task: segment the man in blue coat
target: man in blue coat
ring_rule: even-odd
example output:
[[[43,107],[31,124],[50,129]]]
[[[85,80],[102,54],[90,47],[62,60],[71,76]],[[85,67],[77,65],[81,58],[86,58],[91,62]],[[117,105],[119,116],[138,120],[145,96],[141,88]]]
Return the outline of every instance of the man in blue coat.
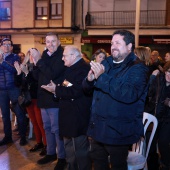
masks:
[[[126,30],[118,30],[113,33],[111,44],[111,56],[107,58],[101,63],[91,62],[91,70],[89,71],[87,79],[83,83],[85,90],[92,88],[94,89],[92,107],[91,117],[89,126],[88,130],[88,134],[91,138],[91,152],[90,150],[91,157],[94,162],[94,166],[95,170],[105,170],[109,169],[108,160],[108,155],[110,155],[111,168],[115,170],[127,170],[127,160],[129,146],[138,141],[143,134],[143,126],[142,121],[145,99],[147,92],[148,70],[144,63],[141,62],[133,52],[134,39],[134,35],[130,32]]]
[[[27,131],[26,124],[26,117],[25,112],[21,108],[18,103],[18,98],[20,94],[20,89],[15,85],[14,76],[16,74],[16,70],[14,66],[14,62],[16,61],[20,62],[20,60],[19,56],[13,53],[12,54],[13,47],[13,43],[10,39],[6,38],[4,38],[1,42],[1,48],[3,53],[0,57],[0,106],[2,113],[2,117],[4,128],[4,132],[5,136],[0,142],[0,146],[12,143],[12,132],[11,128],[10,111],[10,102],[12,103],[13,109],[17,119],[19,131],[20,137],[21,135],[20,145],[24,145],[27,144],[26,135],[26,129]]]

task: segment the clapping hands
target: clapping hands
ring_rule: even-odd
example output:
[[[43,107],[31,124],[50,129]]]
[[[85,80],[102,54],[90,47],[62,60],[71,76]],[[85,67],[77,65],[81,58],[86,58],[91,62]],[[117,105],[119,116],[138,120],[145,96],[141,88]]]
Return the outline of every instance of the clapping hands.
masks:
[[[15,60],[14,65],[15,69],[17,70],[17,74],[20,75],[22,71],[20,66],[17,60],[16,62]]]
[[[99,76],[104,73],[105,69],[105,68],[102,64],[92,61],[90,62],[91,68],[91,69],[88,74],[88,78],[87,76],[88,80],[89,81],[93,81],[94,79],[98,79]]]
[[[35,48],[31,48],[29,51],[30,53],[31,58],[32,56],[32,60],[35,66],[37,63],[41,58],[41,53],[36,49]]]
[[[51,80],[49,84],[45,85],[43,85],[40,87],[50,92],[55,94],[55,92],[56,84]]]

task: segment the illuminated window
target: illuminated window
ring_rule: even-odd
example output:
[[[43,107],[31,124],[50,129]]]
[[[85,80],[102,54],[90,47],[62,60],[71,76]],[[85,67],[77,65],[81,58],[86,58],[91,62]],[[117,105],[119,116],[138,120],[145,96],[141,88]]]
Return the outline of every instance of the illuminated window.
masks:
[[[0,21],[6,21],[11,20],[11,0],[0,0]]]
[[[35,10],[36,8],[35,16],[36,20],[40,20],[55,19],[62,19],[62,7],[63,3],[61,2],[64,0],[36,0],[36,6]]]

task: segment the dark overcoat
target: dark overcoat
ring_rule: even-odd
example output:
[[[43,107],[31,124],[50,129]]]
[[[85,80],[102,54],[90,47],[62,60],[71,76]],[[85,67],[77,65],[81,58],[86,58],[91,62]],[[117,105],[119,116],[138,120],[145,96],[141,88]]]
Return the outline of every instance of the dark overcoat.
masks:
[[[63,81],[64,83],[64,80],[70,83],[70,84],[67,88],[64,84],[56,87],[56,96],[59,100],[59,130],[61,136],[70,137],[77,137],[81,135],[86,135],[89,122],[90,113],[91,101],[91,97],[85,94],[82,88],[82,82],[85,78],[90,70],[90,66],[82,59],[80,59],[80,60],[70,67],[67,68]]]

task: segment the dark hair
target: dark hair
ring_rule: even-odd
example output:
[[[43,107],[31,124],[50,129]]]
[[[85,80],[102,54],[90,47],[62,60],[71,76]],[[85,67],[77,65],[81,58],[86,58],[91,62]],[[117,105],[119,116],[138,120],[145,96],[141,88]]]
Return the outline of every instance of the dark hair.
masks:
[[[58,39],[58,34],[57,34],[53,32],[50,32],[46,34],[46,37],[49,36],[53,35],[57,37]]]
[[[1,45],[3,45],[3,42],[6,41],[10,41],[11,42],[11,46],[13,46],[13,44],[12,40],[8,38],[4,38],[3,40],[2,38]]]
[[[25,53],[21,52],[18,53],[19,56],[22,55],[25,57]]]
[[[131,32],[127,30],[118,30],[114,32],[112,36],[116,35],[117,34],[118,34],[124,37],[123,40],[125,41],[126,45],[129,45],[127,44],[132,43],[132,52],[134,50],[135,44],[135,35]]]
[[[169,70],[170,68],[170,61],[169,61],[166,63],[165,64],[163,68],[164,72]]]

